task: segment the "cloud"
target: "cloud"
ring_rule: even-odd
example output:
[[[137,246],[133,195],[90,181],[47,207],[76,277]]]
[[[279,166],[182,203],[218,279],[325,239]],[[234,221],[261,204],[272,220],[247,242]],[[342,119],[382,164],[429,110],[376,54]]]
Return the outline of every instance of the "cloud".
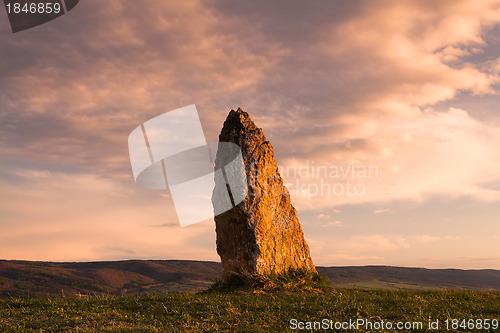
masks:
[[[77,260],[114,260],[132,258],[155,258],[217,260],[214,242],[215,237],[213,223],[202,223],[200,228],[180,228],[172,202],[161,195],[161,191],[148,191],[133,187],[127,187],[117,182],[90,174],[69,174],[57,172],[23,170],[16,175],[15,181],[0,180],[0,212],[2,212],[0,244],[3,259],[54,260],[68,261]],[[154,228],[150,226],[168,224],[170,228]],[[200,239],[209,239],[201,243]]]
[[[476,3],[469,1],[448,2],[444,5],[415,1],[402,3],[390,1],[379,7],[363,1],[343,2],[319,2],[311,7],[298,2],[270,4],[261,2],[257,4],[189,1],[174,5],[164,2],[144,7],[132,1],[114,1],[101,2],[93,1],[71,14],[73,25],[66,18],[45,26],[58,44],[49,45],[35,34],[2,37],[9,61],[2,64],[1,97],[3,102],[0,151],[4,155],[24,159],[51,169],[65,167],[125,180],[130,172],[126,142],[128,133],[144,120],[180,106],[197,103],[207,136],[214,139],[229,108],[241,105],[250,112],[274,144],[279,161],[286,165],[322,156],[320,163],[335,164],[354,161],[383,163],[399,149],[414,149],[413,158],[427,158],[418,148],[391,141],[419,136],[417,127],[410,128],[409,123],[432,122],[424,111],[431,104],[452,98],[460,91],[482,94],[493,92],[492,85],[498,81],[499,75],[467,60],[467,55],[480,53],[485,44],[482,34],[500,20],[493,2]],[[484,192],[471,185],[468,192],[475,196],[485,196]],[[389,182],[392,173],[385,170],[381,182]],[[443,125],[436,115],[431,126],[438,127]]]
[[[385,208],[379,208],[373,211],[374,214],[379,214],[391,212],[391,209]]]
[[[456,263],[461,267],[466,267],[463,263],[459,264],[462,251],[455,251],[454,247],[458,244],[462,244],[464,238],[454,235],[433,235],[423,234],[419,235],[401,234],[380,234],[376,233],[350,236],[328,235],[323,234],[311,236],[308,240],[313,258],[318,258],[314,263],[318,265],[351,265],[355,262],[365,265],[372,265],[423,266],[430,265],[425,256],[430,255],[438,249],[442,252],[439,260],[432,263],[433,267],[441,267],[444,262]]]
[[[342,227],[343,225],[341,221],[335,220],[337,221],[330,221],[322,224],[322,227],[324,228],[333,227],[331,226],[336,227]]]
[[[392,251],[403,248],[409,248],[410,244],[407,237],[400,235],[388,235],[374,234],[372,235],[365,235],[353,236],[346,239],[335,245],[336,251],[341,253],[346,252],[354,251],[357,253],[365,253],[373,251]]]
[[[376,168],[369,176],[321,177],[286,178],[296,208],[316,210],[313,216],[328,221],[337,206],[372,203],[379,208],[401,200],[420,202],[437,198],[464,198],[486,202],[498,202],[499,162],[500,123],[495,118],[497,102],[482,103],[481,96],[498,94],[499,66],[497,31],[500,17],[497,1],[385,1],[375,4],[363,0],[343,1],[214,1],[152,2],[87,0],[66,16],[22,34],[0,34],[2,49],[0,57],[0,158],[2,253],[13,258],[89,259],[106,257],[95,249],[129,249],[146,256],[218,259],[208,244],[213,241],[213,233],[207,233],[208,224],[201,229],[151,228],[175,223],[175,213],[167,194],[140,190],[133,183],[127,149],[127,136],[139,123],[165,112],[196,102],[207,138],[215,140],[229,110],[241,105],[264,131],[274,147],[279,164],[298,168],[313,160],[316,166]],[[351,254],[339,247],[336,256],[382,260],[379,252],[404,250],[423,240],[429,245],[439,242],[397,235],[373,235],[338,240]],[[457,97],[479,104],[470,110],[455,102]],[[328,259],[332,249],[317,253]],[[444,101],[453,107],[441,108]],[[67,246],[73,251],[59,251]]]
[[[271,32],[268,37],[280,45],[284,55],[276,62],[268,79],[276,87],[282,86],[287,93],[285,99],[278,95],[264,106],[267,116],[256,110],[257,120],[271,137],[281,166],[299,168],[312,161],[325,166],[352,164],[378,167],[378,177],[354,180],[352,186],[359,184],[359,195],[348,192],[348,183],[337,184],[337,193],[333,188],[339,179],[329,179],[330,188],[316,180],[302,178],[299,185],[292,177],[286,179],[300,209],[328,208],[333,200],[338,204],[357,204],[365,202],[390,202],[396,200],[426,200],[436,197],[454,198],[465,197],[482,201],[500,200],[500,193],[483,185],[500,180],[500,174],[490,167],[500,163],[500,158],[493,143],[498,141],[500,130],[498,124],[482,122],[474,114],[456,107],[445,110],[433,108],[436,103],[451,100],[460,93],[475,95],[496,94],[495,85],[500,83],[498,73],[491,69],[490,60],[478,62],[473,56],[483,53],[488,44],[482,36],[500,22],[496,3],[488,1],[478,6],[472,1],[446,2],[442,4],[414,1],[402,3],[389,1],[376,7],[367,2],[354,2],[350,6],[333,5],[341,18],[327,20],[319,13],[314,28],[296,15],[300,8],[306,18],[316,10],[298,6],[279,14],[273,5],[266,5],[269,16],[263,15],[261,29]],[[239,14],[247,21],[256,20],[264,8],[240,3],[229,9],[231,14]],[[279,24],[290,25],[289,16],[296,18],[294,25],[301,28],[290,41],[280,33]],[[274,89],[268,90],[255,98],[262,102]],[[238,11],[240,4],[246,9],[244,14]],[[306,46],[311,52],[298,52]],[[295,67],[293,74],[288,70]]]
[[[459,241],[463,238],[457,236],[443,235],[445,236],[417,235],[413,236],[397,234],[389,234],[385,235],[379,234],[372,234],[368,235],[363,235],[353,236],[343,240],[336,240],[334,247],[338,253],[354,251],[353,253],[367,253],[375,251],[379,252],[388,251],[394,251],[419,246],[426,243],[442,241]]]
[[[421,242],[424,243],[426,243],[438,241],[441,239],[439,237],[426,235],[421,235],[423,236],[417,236],[416,239]]]
[[[169,110],[195,103],[207,114],[202,120],[209,129],[215,111],[217,115],[217,131],[230,107],[223,99],[231,98],[241,90],[249,89],[265,79],[265,73],[272,64],[273,54],[280,51],[271,44],[246,43],[231,27],[229,18],[222,25],[217,14],[196,0],[178,4],[160,2],[144,7],[133,1],[92,1],[81,6],[72,14],[72,23],[62,19],[47,26],[48,32],[41,38],[35,32],[18,35],[2,35],[2,44],[8,52],[2,54],[2,77],[0,81],[2,106],[0,152],[5,155],[14,154],[19,158],[41,161],[54,167],[63,165],[109,175],[129,173],[127,137],[131,130],[144,121]],[[248,38],[258,38],[261,33],[248,27]],[[45,38],[56,38],[49,46]]]
[[[291,174],[284,173],[286,183],[293,184],[289,188],[299,209],[330,208],[332,200],[335,204],[385,203],[403,200],[418,201],[427,200],[437,197],[452,199],[464,197],[479,201],[492,202],[500,200],[500,192],[492,185],[500,180],[500,171],[496,166],[500,164],[500,154],[495,144],[500,141],[500,129],[472,118],[465,110],[451,108],[446,111],[434,111],[429,109],[410,121],[388,123],[378,129],[364,147],[343,152],[344,158],[354,170],[365,170],[361,173],[349,173],[347,177],[340,177],[327,173],[317,173],[322,168],[338,168],[339,152],[323,153],[314,156],[314,168],[308,160],[289,159],[288,163],[298,170],[304,168],[309,170],[309,177],[298,178]],[[370,174],[370,167],[374,168]]]

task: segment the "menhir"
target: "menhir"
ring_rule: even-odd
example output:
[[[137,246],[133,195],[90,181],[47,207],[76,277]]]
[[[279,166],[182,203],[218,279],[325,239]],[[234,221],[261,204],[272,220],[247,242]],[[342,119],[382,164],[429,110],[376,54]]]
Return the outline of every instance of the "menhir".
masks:
[[[215,170],[221,170],[234,159],[235,153],[220,148],[227,142],[238,145],[242,151],[240,156],[245,195],[233,193],[233,208],[217,215],[218,199],[222,193],[231,193],[231,188],[228,184],[229,172],[234,174],[235,170],[225,170],[225,181],[217,181],[212,196],[212,201],[216,215],[217,252],[221,258],[224,276],[242,272],[264,274],[274,274],[296,270],[306,270],[316,274],[315,267],[310,256],[309,248],[306,242],[294,207],[292,206],[289,193],[279,173],[271,143],[264,136],[262,129],[258,128],[247,113],[240,108],[236,111],[231,110],[223,126],[219,139],[219,146],[215,162]],[[234,198],[239,195],[242,201],[234,205]]]

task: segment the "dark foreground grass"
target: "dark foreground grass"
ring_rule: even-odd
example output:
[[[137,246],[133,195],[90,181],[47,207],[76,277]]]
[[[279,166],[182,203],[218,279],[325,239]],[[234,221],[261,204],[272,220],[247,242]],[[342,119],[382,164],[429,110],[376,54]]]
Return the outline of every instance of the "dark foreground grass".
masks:
[[[284,292],[266,293],[262,291],[254,293],[224,293],[216,292],[197,294],[172,294],[138,297],[119,297],[115,296],[86,298],[26,299],[16,298],[0,301],[0,332],[190,332],[213,332],[218,331],[235,332],[273,332],[290,331],[290,319],[302,321],[320,321],[324,318],[339,322],[362,319],[378,322],[382,320],[393,322],[413,322],[420,321],[424,323],[424,330],[398,330],[410,332],[427,331],[428,320],[440,320],[439,332],[446,331],[444,321],[455,319],[500,319],[500,292],[446,291],[395,291],[339,289],[326,292]],[[458,328],[450,332],[474,330]],[[358,331],[371,331],[363,327]],[[481,332],[494,332],[491,328]]]

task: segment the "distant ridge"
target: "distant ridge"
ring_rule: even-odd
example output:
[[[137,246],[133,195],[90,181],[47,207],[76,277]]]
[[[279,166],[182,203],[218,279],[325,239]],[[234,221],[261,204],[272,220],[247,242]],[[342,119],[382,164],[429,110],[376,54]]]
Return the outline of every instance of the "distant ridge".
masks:
[[[197,291],[207,288],[221,273],[221,263],[211,262],[179,260],[140,260],[63,263],[27,261],[12,261],[0,260],[0,298],[11,297],[65,296],[122,295],[134,295],[171,292]]]
[[[134,295],[171,292],[194,292],[204,290],[214,281],[221,277],[222,271],[221,264],[216,262],[180,260],[138,260],[72,263],[39,262],[35,261],[14,261],[0,260],[0,298],[21,297],[39,297],[113,295]],[[408,289],[412,290],[437,289],[500,290],[500,270],[473,270],[412,268],[381,266],[362,266],[358,267],[317,267],[318,272],[326,276],[336,287],[357,288]]]
[[[339,287],[353,287],[374,289],[378,288],[389,289],[408,289],[412,290],[433,289],[457,289],[480,290],[500,290],[500,270],[493,270],[489,269],[479,270],[439,269],[412,268],[385,266],[352,266],[350,267],[318,267],[318,272],[326,276],[335,285]]]

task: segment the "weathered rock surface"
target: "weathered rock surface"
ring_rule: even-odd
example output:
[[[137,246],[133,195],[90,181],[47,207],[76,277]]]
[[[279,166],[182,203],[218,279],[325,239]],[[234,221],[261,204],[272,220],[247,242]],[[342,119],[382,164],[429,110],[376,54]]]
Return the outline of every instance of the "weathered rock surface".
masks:
[[[270,274],[285,272],[291,270],[304,269],[316,273],[315,267],[310,256],[309,248],[306,242],[294,207],[292,206],[289,193],[279,173],[272,146],[263,133],[262,129],[258,128],[246,112],[238,108],[237,112],[232,109],[224,123],[218,142],[228,142],[237,144],[241,149],[248,186],[248,194],[243,201],[231,209],[215,217],[217,240],[217,251],[221,259],[223,267],[223,274],[227,276],[233,273],[244,272]],[[215,169],[222,168],[229,158],[219,148],[215,162]],[[226,184],[216,183],[212,198],[214,205],[216,201],[215,195],[226,188]]]

